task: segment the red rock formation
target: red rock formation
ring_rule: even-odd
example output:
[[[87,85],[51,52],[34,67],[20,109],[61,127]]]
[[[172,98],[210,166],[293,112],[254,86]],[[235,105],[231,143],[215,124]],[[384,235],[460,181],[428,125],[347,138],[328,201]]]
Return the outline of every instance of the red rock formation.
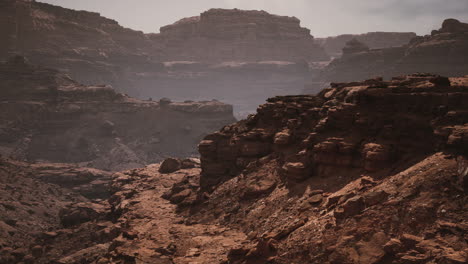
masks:
[[[324,48],[329,55],[333,57],[340,57],[342,54],[342,50],[345,46],[347,42],[354,38],[368,46],[372,49],[378,49],[403,46],[408,44],[410,40],[417,36],[415,33],[409,32],[371,32],[367,33],[358,35],[346,34],[333,37],[321,38],[316,38],[317,43]]]
[[[206,137],[199,145],[202,170],[198,187],[195,179],[182,181],[172,189],[167,199],[189,190],[199,193],[176,201],[182,211],[191,211],[191,221],[215,222],[231,228],[243,230],[249,236],[243,246],[232,250],[229,255],[230,263],[377,263],[415,261],[423,263],[464,263],[467,259],[466,250],[468,246],[464,240],[466,209],[462,202],[466,197],[465,159],[468,140],[466,132],[468,89],[468,78],[447,78],[429,75],[413,75],[395,78],[387,83],[379,79],[350,83],[336,83],[316,96],[293,96],[273,98],[260,107],[256,115]]]
[[[449,113],[458,116],[452,121],[461,126],[466,120],[466,88],[456,82],[462,82],[465,86],[466,79],[452,79],[452,84],[445,78],[428,75],[413,75],[395,79],[387,83],[379,79],[374,79],[363,82],[345,83],[334,83],[331,88],[323,90],[318,96],[301,96],[279,97],[269,99],[268,103],[260,106],[257,114],[234,126],[228,126],[219,132],[206,137],[199,145],[203,171],[201,181],[202,187],[211,188],[231,175],[236,175],[261,157],[276,157],[280,159],[286,177],[297,178],[293,175],[299,174],[307,177],[329,175],[329,168],[346,167],[350,172],[354,169],[366,171],[374,171],[393,163],[396,156],[402,157],[405,152],[417,157],[416,151],[423,156],[447,140],[448,134],[439,135],[439,131],[448,125],[440,120],[452,118],[444,115]],[[423,93],[430,93],[432,98],[431,102],[417,102]],[[441,117],[432,122],[433,118],[432,113]]]
[[[411,40],[411,42],[403,47],[380,49],[372,49],[367,52],[361,52],[332,61],[316,79],[317,81],[328,82],[345,82],[360,79],[366,79],[381,76],[385,78],[390,78],[397,75],[410,74],[416,72],[426,72],[448,76],[463,76],[468,74],[468,64],[464,58],[468,56],[468,35],[467,25],[456,20],[450,19],[443,22],[441,30],[432,32],[431,36],[417,37]]]
[[[25,62],[23,57],[16,57],[4,64],[0,64],[0,89],[1,153],[18,159],[30,161],[45,160],[52,162],[81,163],[93,167],[110,170],[118,170],[141,166],[148,163],[159,161],[168,156],[190,156],[201,137],[221,126],[233,122],[232,106],[215,101],[178,103],[172,102],[143,101],[134,99],[118,93],[108,86],[83,86],[57,71],[33,66]]]
[[[203,13],[198,17],[186,18],[160,29],[161,34],[153,35],[153,38],[165,43],[163,59],[168,60],[216,62],[231,61],[314,61],[325,60],[329,57],[314,43],[314,39],[310,34],[310,30],[300,27],[300,22],[298,18],[272,15],[264,11],[251,11],[219,9],[212,9]]]

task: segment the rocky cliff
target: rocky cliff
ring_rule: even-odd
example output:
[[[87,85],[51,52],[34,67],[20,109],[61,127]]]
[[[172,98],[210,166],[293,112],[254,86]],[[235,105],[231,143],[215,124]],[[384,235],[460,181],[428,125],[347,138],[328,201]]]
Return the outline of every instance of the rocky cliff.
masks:
[[[409,263],[414,260],[423,263],[464,263],[467,259],[466,250],[468,246],[462,235],[466,230],[466,209],[465,202],[468,179],[466,174],[468,99],[468,78],[447,78],[431,75],[411,75],[394,78],[390,81],[372,79],[364,82],[336,83],[316,96],[288,96],[272,98],[260,107],[256,115],[206,137],[199,145],[202,172],[199,180],[188,177],[175,186],[167,197],[179,206],[180,210],[190,214],[191,221],[218,224],[241,230],[247,235],[247,241],[241,247],[231,250],[228,256],[230,263]]]
[[[300,20],[294,17],[272,15],[264,11],[251,11],[220,9],[211,9],[196,17],[186,18],[160,29],[161,34],[153,35],[153,39],[156,39],[164,43],[163,59],[167,60],[212,61],[216,62],[231,61],[314,61],[327,60],[328,56],[314,41],[309,30],[300,26]]]
[[[4,41],[0,45],[0,60],[8,57],[13,53],[27,57],[32,63],[58,69],[69,74],[73,79],[88,85],[109,84],[118,91],[140,99],[168,97],[176,101],[217,99],[234,105],[235,112],[242,116],[255,111],[256,107],[269,97],[299,92],[310,77],[307,61],[328,60],[326,53],[316,44],[308,29],[302,28],[297,18],[272,15],[262,11],[222,10],[218,9],[208,10],[197,17],[187,18],[162,28],[159,34],[147,34],[122,27],[115,21],[91,12],[72,10],[33,1],[6,0],[0,3],[0,35]]]
[[[131,88],[131,81],[137,73],[146,70],[153,70],[162,68],[160,63],[155,62],[154,56],[157,56],[156,47],[142,32],[135,31],[121,27],[116,21],[102,17],[97,13],[72,10],[34,1],[14,0],[4,0],[0,5],[1,22],[0,31],[3,40],[0,55],[4,60],[13,53],[18,53],[29,58],[33,63],[62,70],[70,74],[75,79],[86,84],[109,84],[123,91],[124,87]]]
[[[402,47],[375,49],[355,53],[350,56],[346,56],[331,62],[315,80],[319,82],[344,82],[359,79],[364,79],[373,78],[377,76],[382,76],[387,79],[393,76],[418,72],[426,72],[450,76],[463,76],[468,74],[468,64],[464,58],[468,55],[468,33],[467,24],[452,19],[444,21],[441,29],[433,31],[431,35],[413,38],[408,44]]]
[[[403,46],[408,44],[410,40],[418,36],[412,32],[368,32],[370,33],[352,35],[354,34],[344,34],[342,35],[324,38],[316,38],[316,42],[322,47],[323,47],[328,54],[333,57],[340,57],[342,54],[342,49],[345,47],[346,43],[354,38],[361,42],[365,44],[372,49],[378,49]]]
[[[336,83],[316,96],[284,96],[272,98],[260,107],[257,114],[205,137],[199,145],[201,168],[195,163],[170,159],[160,164],[113,174],[111,178],[111,195],[106,205],[73,203],[61,215],[67,225],[51,236],[45,235],[30,246],[37,252],[34,263],[84,263],[331,263],[335,264],[350,263],[466,263],[468,246],[465,237],[467,230],[466,191],[468,187],[467,161],[468,137],[467,118],[468,78],[451,78],[420,74],[397,77],[389,81],[373,79],[362,82]],[[86,212],[95,216],[93,221],[74,212]],[[9,249],[6,256],[14,258],[17,251]]]
[[[82,165],[109,170],[118,170],[141,166],[148,163],[159,161],[168,156],[190,156],[196,154],[194,149],[199,140],[206,134],[215,130],[221,125],[229,124],[234,121],[232,106],[215,101],[175,103],[169,100],[151,101],[141,101],[116,92],[108,86],[84,86],[74,81],[67,76],[54,70],[33,66],[25,61],[23,57],[14,57],[7,62],[0,65],[0,126],[1,139],[0,147],[1,153],[14,158],[31,162],[43,160],[53,162],[78,163]]]

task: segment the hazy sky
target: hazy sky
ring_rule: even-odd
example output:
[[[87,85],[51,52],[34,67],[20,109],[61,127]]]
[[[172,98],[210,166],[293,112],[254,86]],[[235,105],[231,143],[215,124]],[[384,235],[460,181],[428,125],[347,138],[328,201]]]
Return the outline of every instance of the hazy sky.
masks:
[[[117,20],[123,26],[146,32],[159,32],[160,27],[174,22],[183,17],[194,16],[210,8],[232,8],[264,10],[274,14],[295,16],[301,20],[302,26],[309,28],[312,34],[317,37],[335,35],[346,33],[362,33],[372,31],[411,31],[421,34],[428,34],[433,29],[438,29],[445,18],[456,18],[463,21],[468,20],[468,0],[38,0],[73,9],[100,12],[103,16]]]

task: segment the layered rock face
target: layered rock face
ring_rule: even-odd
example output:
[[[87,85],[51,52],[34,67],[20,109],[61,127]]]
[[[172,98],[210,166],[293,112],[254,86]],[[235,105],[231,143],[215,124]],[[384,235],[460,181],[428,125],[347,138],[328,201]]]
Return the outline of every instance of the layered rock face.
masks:
[[[317,43],[324,48],[327,53],[331,56],[336,58],[342,56],[342,49],[345,47],[346,43],[354,38],[361,42],[365,44],[372,49],[378,49],[403,46],[408,44],[410,40],[418,36],[412,32],[370,32],[363,34],[356,35],[350,34],[346,34],[332,37],[322,38],[316,38]]]
[[[328,82],[342,82],[372,78],[379,76],[386,78],[393,76],[418,72],[426,72],[448,76],[463,76],[468,74],[468,64],[464,58],[468,55],[468,35],[467,24],[458,21],[453,19],[449,19],[443,22],[441,30],[434,30],[430,36],[418,37],[412,39],[409,44],[402,47],[398,47],[381,49],[373,49],[355,53],[351,56],[346,56],[331,62],[316,79],[317,81]]]
[[[85,86],[54,70],[32,66],[21,57],[15,57],[0,66],[1,124],[1,153],[17,159],[33,162],[43,160],[54,162],[76,163],[106,170],[118,170],[141,166],[148,163],[158,161],[167,156],[192,156],[197,143],[204,135],[223,125],[233,122],[232,106],[215,101],[174,103],[169,100],[151,101],[142,101],[117,93],[109,86]]]
[[[3,40],[1,44],[0,59],[5,59],[12,53],[18,53],[28,58],[31,62],[60,70],[70,74],[72,78],[87,85],[108,84],[117,90],[141,99],[168,97],[176,101],[217,99],[233,105],[239,116],[243,116],[254,111],[268,97],[290,93],[299,93],[310,76],[307,62],[329,59],[323,49],[316,44],[308,29],[302,28],[297,18],[277,16],[258,11],[225,10],[215,9],[207,11],[197,17],[184,19],[174,24],[161,28],[160,34],[147,34],[122,27],[116,21],[105,18],[96,13],[72,10],[33,1],[13,0],[4,0],[0,5],[1,24],[0,31]]]
[[[272,98],[260,107],[256,115],[206,137],[199,145],[202,170],[198,186],[193,178],[188,178],[174,186],[169,199],[177,196],[180,210],[191,212],[191,221],[212,222],[244,231],[248,236],[243,246],[229,252],[229,263],[409,263],[414,260],[423,263],[464,263],[467,259],[466,250],[468,246],[462,234],[466,232],[466,186],[467,122],[468,78],[447,78],[430,75],[409,75],[395,78],[386,82],[379,79],[350,83],[336,83],[316,96],[288,96]]]
[[[377,171],[381,168],[387,168],[407,155],[414,157],[423,156],[434,151],[446,148],[450,145],[463,149],[465,143],[456,144],[448,139],[449,135],[457,133],[457,126],[463,126],[467,120],[467,97],[466,78],[448,78],[432,75],[417,74],[408,76],[396,77],[387,82],[380,79],[371,79],[363,82],[343,83],[332,83],[331,88],[325,89],[317,96],[291,96],[270,98],[267,104],[260,106],[256,115],[234,125],[225,127],[219,132],[207,136],[199,145],[203,170],[201,180],[202,185],[209,190],[230,175],[236,175],[263,157],[267,157],[264,162],[273,159],[279,162],[286,178],[297,179],[296,174],[306,178],[327,176],[330,169],[346,168],[350,176],[354,167],[360,173]],[[426,96],[432,99],[425,101]]]
[[[165,44],[163,59],[168,60],[211,61],[215,62],[232,61],[318,61],[329,59],[326,53],[314,43],[314,39],[310,34],[310,30],[300,27],[300,22],[298,18],[273,15],[263,11],[251,11],[220,9],[211,9],[196,17],[183,19],[173,24],[161,28],[160,33],[152,38],[160,40]]]
[[[73,78],[85,84],[109,84],[123,91],[124,87],[131,88],[131,81],[138,72],[145,70],[153,70],[162,68],[160,63],[155,62],[153,57],[158,55],[152,50],[158,48],[141,32],[135,31],[121,27],[116,21],[102,17],[97,13],[71,10],[51,5],[33,1],[15,0],[5,0],[0,5],[1,20],[0,33],[3,39],[0,57],[4,59],[8,57],[13,53],[19,53],[27,57],[34,63],[69,72]]]

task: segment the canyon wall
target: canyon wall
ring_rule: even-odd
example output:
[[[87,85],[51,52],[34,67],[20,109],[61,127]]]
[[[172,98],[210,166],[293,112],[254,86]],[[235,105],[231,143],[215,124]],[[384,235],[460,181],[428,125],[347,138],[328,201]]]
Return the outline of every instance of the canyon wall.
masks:
[[[294,17],[272,15],[264,11],[247,11],[235,9],[231,10],[225,9],[210,9],[198,17],[186,18],[160,29],[160,34],[153,35],[153,39],[157,39],[164,43],[163,59],[169,60],[210,61],[218,62],[229,61],[320,61],[329,59],[327,55],[315,42],[309,30],[300,26],[300,20]]]
[[[55,70],[34,66],[27,63],[23,57],[17,56],[0,65],[0,126],[1,139],[0,146],[1,153],[14,158],[31,162],[40,161],[76,163],[86,166],[109,170],[119,170],[143,166],[148,163],[157,162],[168,156],[189,156],[196,155],[195,146],[204,135],[234,121],[232,106],[216,101],[193,102],[172,102],[166,99],[155,101],[141,101],[116,92],[109,86],[85,86],[74,81],[67,76]]]
[[[77,11],[34,1],[7,0],[1,2],[0,11],[2,22],[0,29],[3,38],[7,42],[2,42],[5,46],[1,50],[2,59],[6,59],[13,53],[18,53],[28,58],[32,63],[58,69],[70,74],[75,79],[86,84],[109,84],[122,91],[124,87],[131,88],[131,77],[140,71],[161,68],[161,64],[154,62],[152,52],[154,45],[142,32],[135,31],[121,27],[116,21],[102,17],[97,13],[82,11]]]
[[[418,36],[412,32],[368,32],[370,33],[358,34],[345,34],[331,37],[323,38],[316,38],[316,42],[322,47],[323,47],[328,54],[333,57],[340,57],[342,54],[342,50],[345,46],[348,41],[355,39],[365,44],[372,49],[378,49],[394,47],[400,47],[408,44],[410,40]]]
[[[228,255],[229,263],[406,263],[413,261],[423,263],[464,263],[468,258],[463,234],[467,229],[465,204],[467,186],[466,159],[468,144],[468,78],[448,78],[435,75],[417,74],[397,77],[389,81],[374,79],[361,82],[336,83],[314,96],[282,96],[269,99],[267,103],[259,107],[256,115],[207,136],[199,145],[201,156],[201,173],[199,177],[189,175],[173,187],[164,197],[176,204],[189,223],[212,223],[242,231],[248,236],[242,246],[232,249]]]
[[[468,74],[468,62],[464,59],[468,54],[468,25],[453,19],[448,19],[444,21],[440,30],[434,30],[431,34],[426,36],[413,38],[408,44],[402,47],[387,48],[381,49],[371,49],[367,51],[361,51],[349,54],[333,61],[314,79],[319,82],[345,82],[360,79],[362,80],[379,76],[386,78],[393,76],[418,72],[425,72],[449,76],[463,76]]]

